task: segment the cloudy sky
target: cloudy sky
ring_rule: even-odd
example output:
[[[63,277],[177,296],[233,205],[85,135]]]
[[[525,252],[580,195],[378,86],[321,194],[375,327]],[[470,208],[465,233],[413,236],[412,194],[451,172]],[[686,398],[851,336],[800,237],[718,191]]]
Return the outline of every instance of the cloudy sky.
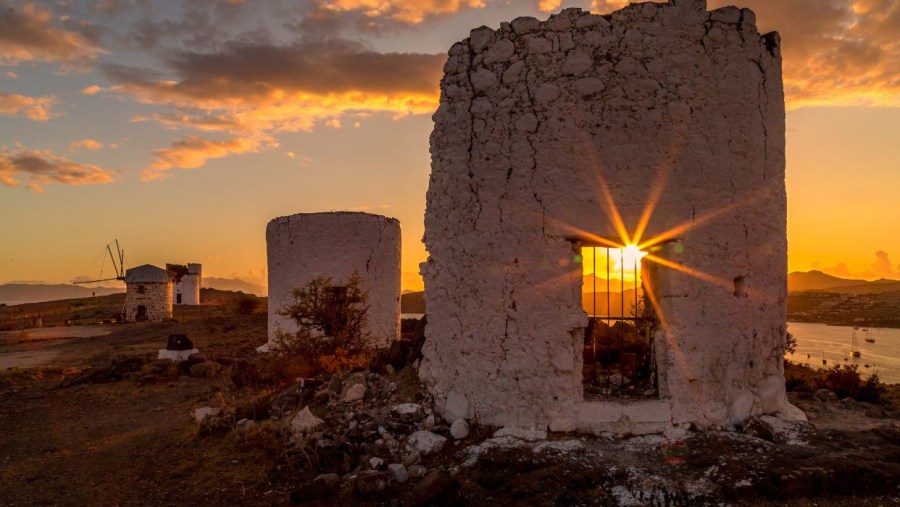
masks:
[[[14,281],[65,282],[112,272],[100,255],[105,244],[117,237],[126,251],[127,263],[202,262],[205,276],[236,277],[265,284],[265,225],[273,217],[302,212],[360,209],[399,218],[403,228],[403,288],[421,289],[417,266],[426,256],[422,243],[424,200],[429,170],[428,137],[446,50],[478,25],[493,26],[523,15],[542,17],[565,6],[608,12],[627,3],[623,0],[61,0],[0,2],[0,283]],[[900,3],[896,0],[745,0],[738,5],[755,9],[761,30],[782,33],[787,104],[790,270],[822,269],[838,275],[868,278],[900,276],[900,88]],[[712,9],[732,2],[709,0]]]

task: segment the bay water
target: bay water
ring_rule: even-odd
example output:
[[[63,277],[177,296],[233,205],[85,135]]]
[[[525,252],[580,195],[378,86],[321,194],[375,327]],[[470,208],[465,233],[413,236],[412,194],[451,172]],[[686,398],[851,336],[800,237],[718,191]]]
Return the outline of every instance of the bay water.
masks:
[[[874,339],[874,343],[864,342],[866,336],[861,326],[857,331],[857,347],[860,352],[860,357],[852,357],[850,353],[854,328],[850,326],[831,326],[827,324],[788,322],[788,331],[798,340],[795,354],[786,354],[786,358],[795,363],[805,364],[815,369],[822,368],[829,368],[836,364],[856,364],[862,377],[867,378],[870,374],[877,372],[881,381],[890,384],[900,383],[900,329],[876,328],[869,328],[869,336]],[[823,356],[828,365],[822,364]]]

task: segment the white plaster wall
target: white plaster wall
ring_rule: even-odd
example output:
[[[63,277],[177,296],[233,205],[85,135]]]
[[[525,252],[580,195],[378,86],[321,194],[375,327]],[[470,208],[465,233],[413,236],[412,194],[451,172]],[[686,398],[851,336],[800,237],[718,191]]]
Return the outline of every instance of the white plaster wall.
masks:
[[[136,319],[138,306],[143,305],[147,308],[148,322],[161,322],[172,318],[173,306],[173,283],[169,283],[132,283],[126,284],[125,320],[133,323]],[[143,287],[145,292],[139,293],[139,287]]]
[[[188,274],[183,275],[179,282],[175,284],[175,294],[181,293],[182,297],[181,304],[186,305],[200,305],[200,291],[202,283],[202,268],[200,264],[187,264],[188,270]]]
[[[750,415],[786,409],[781,354],[785,336],[786,264],[786,199],[784,183],[784,107],[778,34],[759,35],[753,12],[730,7],[708,12],[703,0],[676,0],[669,4],[633,4],[606,17],[569,9],[544,21],[522,17],[494,31],[483,26],[450,50],[431,139],[432,167],[425,222],[429,260],[422,264],[428,313],[427,339],[420,374],[436,398],[439,410],[447,398],[468,406],[468,415],[486,424],[520,428],[624,433],[660,431],[677,425],[707,427],[738,424]],[[686,224],[657,255],[705,274],[699,279],[665,267],[650,268],[664,322],[657,340],[660,399],[629,404],[583,402],[581,343],[587,319],[581,308],[581,266],[575,263],[571,237],[618,238],[609,202],[614,201],[627,229],[634,231],[649,201],[654,209],[644,239]],[[747,276],[748,297],[734,296],[733,279]]]
[[[401,237],[399,220],[382,216],[355,212],[320,213],[299,214],[273,219],[267,226],[268,271],[269,281],[268,312],[269,345],[275,345],[276,331],[296,332],[296,325],[292,320],[277,313],[292,302],[290,291],[306,284],[318,276],[330,276],[335,284],[347,283],[354,270],[362,277],[364,291],[368,293],[368,327],[376,346],[385,347],[399,336],[400,292],[400,255]]]

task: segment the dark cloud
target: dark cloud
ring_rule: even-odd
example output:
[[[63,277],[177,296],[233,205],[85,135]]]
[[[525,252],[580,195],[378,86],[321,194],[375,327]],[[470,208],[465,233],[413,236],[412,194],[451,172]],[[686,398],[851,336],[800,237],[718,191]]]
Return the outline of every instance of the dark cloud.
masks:
[[[55,25],[52,12],[31,3],[25,3],[20,5],[3,2],[0,6],[0,65],[15,65],[20,62],[39,61],[57,62],[72,65],[79,65],[94,60],[101,51],[92,32],[90,25],[85,23],[79,24],[83,30],[76,30]]]
[[[129,94],[140,102],[168,106],[173,111],[142,116],[136,120],[156,120],[170,127],[182,126],[207,131],[222,131],[259,138],[283,131],[310,131],[319,122],[334,122],[343,116],[382,112],[396,116],[431,113],[436,106],[441,68],[446,56],[411,53],[377,53],[358,42],[337,38],[309,38],[290,45],[261,44],[253,41],[237,41],[227,44],[220,51],[201,52],[173,51],[164,60],[167,74],[111,65],[103,66],[108,79],[117,84],[107,89],[113,92]]]
[[[48,152],[24,150],[16,153],[6,152],[0,152],[0,184],[12,187],[20,186],[23,180],[27,180],[29,189],[42,192],[42,185],[55,183],[78,186],[78,185],[108,183],[113,181],[113,172],[94,165],[76,163],[60,157],[55,156]]]
[[[174,52],[165,59],[166,66],[177,76],[174,82],[153,79],[139,71],[122,67],[106,66],[107,76],[112,80],[149,94],[194,100],[221,100],[234,99],[250,101],[266,97],[277,91],[299,91],[321,95],[354,91],[370,93],[435,93],[440,79],[442,65],[446,57],[442,55],[410,53],[380,53],[368,50],[360,43],[343,39],[334,38],[325,40],[312,40],[284,46],[239,42],[229,43],[219,52]]]

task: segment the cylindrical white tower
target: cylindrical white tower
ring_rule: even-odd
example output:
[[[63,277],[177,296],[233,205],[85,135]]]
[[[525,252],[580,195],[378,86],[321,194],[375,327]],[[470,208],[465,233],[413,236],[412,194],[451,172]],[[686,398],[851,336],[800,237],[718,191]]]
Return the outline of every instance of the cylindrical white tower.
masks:
[[[277,331],[294,332],[298,328],[291,319],[277,313],[293,302],[291,291],[304,286],[316,277],[323,276],[330,277],[335,284],[346,283],[355,271],[361,278],[363,287],[368,295],[367,325],[377,347],[386,347],[399,336],[400,290],[400,255],[401,237],[399,220],[361,212],[303,213],[274,219],[267,226],[269,289],[268,305],[269,345],[273,347]]]

